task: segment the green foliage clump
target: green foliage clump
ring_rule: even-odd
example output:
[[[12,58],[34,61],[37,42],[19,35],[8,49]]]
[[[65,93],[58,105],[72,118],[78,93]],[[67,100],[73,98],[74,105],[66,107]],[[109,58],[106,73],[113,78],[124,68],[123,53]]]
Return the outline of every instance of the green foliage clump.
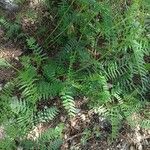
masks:
[[[50,23],[52,19],[55,23],[52,32],[49,28],[48,23],[43,26],[39,26],[37,35],[43,34],[44,41],[42,47],[35,38],[29,37],[26,42],[31,55],[21,57],[22,68],[18,73],[17,77],[13,82],[13,88],[9,87],[7,93],[4,87],[0,97],[1,100],[0,105],[5,113],[0,119],[5,123],[13,124],[11,133],[18,129],[15,135],[11,135],[15,139],[21,136],[24,137],[36,124],[54,121],[57,115],[62,112],[71,117],[75,117],[78,112],[76,105],[76,98],[80,96],[81,98],[86,97],[88,100],[88,105],[89,109],[93,109],[96,113],[105,117],[109,120],[112,126],[111,137],[112,139],[116,138],[123,121],[127,121],[132,126],[134,121],[132,115],[144,110],[148,103],[149,104],[147,96],[150,88],[149,64],[145,58],[149,58],[149,36],[148,27],[149,21],[147,21],[149,16],[148,9],[149,2],[145,0],[134,0],[128,4],[117,0],[112,1],[72,0],[62,0],[60,3],[52,1],[45,1],[47,11],[50,17],[55,12],[57,12],[53,19],[47,18]],[[62,139],[61,134],[63,130],[60,126],[48,131],[39,137],[40,149],[58,149],[62,143]],[[11,25],[4,22],[4,19],[0,21],[7,29],[9,37],[14,36],[14,33],[18,35],[19,28],[15,24]],[[145,128],[150,128],[150,118],[146,117],[143,121],[138,119],[138,124]],[[38,102],[51,102],[51,106],[44,106],[43,110],[38,109]],[[59,100],[61,105],[59,108],[53,100]],[[16,88],[20,94],[16,98],[14,93]],[[27,142],[23,143],[27,146],[34,143]],[[60,107],[63,107],[65,111],[61,111]],[[54,46],[55,50],[53,51]]]

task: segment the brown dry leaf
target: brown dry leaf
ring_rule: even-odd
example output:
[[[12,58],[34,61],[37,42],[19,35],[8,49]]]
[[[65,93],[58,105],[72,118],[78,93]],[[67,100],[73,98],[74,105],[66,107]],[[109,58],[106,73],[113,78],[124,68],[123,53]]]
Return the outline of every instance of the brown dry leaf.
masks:
[[[81,121],[85,121],[86,120],[86,116],[87,115],[83,114],[79,117],[83,120]]]
[[[74,118],[70,120],[71,127],[75,128],[75,127],[77,123],[77,119],[75,118]]]
[[[65,143],[61,146],[61,150],[68,150],[69,146],[67,142]]]
[[[3,58],[7,60],[17,59],[18,61],[18,57],[23,53],[20,49],[10,48],[2,48],[4,47],[0,48],[0,58]]]
[[[30,139],[35,141],[39,136],[40,136],[44,129],[43,128],[43,124],[42,123],[38,124],[37,126],[35,126],[33,130],[31,130],[27,136],[27,139]]]

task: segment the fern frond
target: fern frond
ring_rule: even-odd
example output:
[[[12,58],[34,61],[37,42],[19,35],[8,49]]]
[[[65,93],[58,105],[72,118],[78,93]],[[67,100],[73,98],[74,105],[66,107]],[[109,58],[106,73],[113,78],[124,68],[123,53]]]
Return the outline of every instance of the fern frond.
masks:
[[[1,91],[0,96],[3,96],[1,95],[8,97],[6,98],[11,97],[12,97],[14,88],[15,88],[15,85],[13,81],[11,82],[6,83],[4,87],[3,87]]]
[[[39,83],[37,87],[37,88],[39,95],[39,100],[41,99],[48,100],[51,96],[52,98],[53,93],[53,89],[50,87],[52,87],[50,83],[43,81]]]
[[[9,29],[10,25],[4,18],[5,17],[1,17],[0,20],[0,26],[2,26],[7,29]]]
[[[44,132],[42,133],[37,142],[39,143],[37,143],[40,149],[43,150],[47,149],[54,150],[58,150],[60,147],[63,141],[62,138],[62,133],[64,126],[63,128],[63,124],[59,124],[54,128],[50,128]]]
[[[70,92],[61,92],[60,96],[61,94],[61,97],[62,103],[64,107],[67,111],[69,116],[75,116],[76,112],[75,101],[74,103],[74,98],[72,97]]]
[[[41,99],[48,100],[50,98],[57,96],[60,92],[62,88],[62,83],[58,80],[55,81],[54,79],[54,81],[50,83],[45,81],[42,81],[37,84],[37,88],[39,101]]]
[[[21,33],[21,25],[16,22],[12,23],[8,21],[3,17],[4,18],[0,18],[0,26],[2,26],[6,31],[6,37],[14,39],[12,38],[16,37],[20,37],[23,36],[23,33]]]
[[[105,77],[106,76],[103,76],[97,73],[90,74],[90,77],[87,78],[85,83],[86,85],[85,84],[85,89],[83,89],[84,91],[82,92],[86,92],[88,96],[92,99],[91,104],[94,106],[98,106],[98,105],[102,106],[101,105],[111,101],[111,96],[108,85],[107,80]],[[94,89],[94,94],[93,92]]]
[[[14,147],[16,150],[17,146],[15,144],[15,142],[16,141],[12,140],[12,138],[8,137],[7,138],[1,139],[0,144],[0,149],[7,150],[12,150]]]
[[[43,133],[41,135],[39,139],[37,140],[40,140],[41,142],[41,140],[45,142],[49,142],[48,141],[57,139],[62,137],[62,132],[64,128],[64,125],[63,124],[59,124],[54,128],[50,128]]]
[[[124,101],[120,106],[122,112],[125,117],[131,116],[132,114],[139,111],[141,106],[141,104],[139,100],[138,100],[133,96],[131,95],[133,94],[124,96]]]
[[[111,96],[118,100],[118,103],[121,104],[123,103],[123,98],[122,100],[121,94],[122,90],[121,89],[117,89],[113,88],[111,91]]]
[[[19,113],[23,113],[26,112],[27,106],[25,101],[20,100],[19,101],[17,97],[12,97],[11,106],[12,112],[18,115]]]
[[[33,59],[39,66],[43,61],[47,59],[47,57],[45,53],[43,53],[43,51],[41,47],[37,44],[35,39],[34,38],[31,38],[27,39],[27,44],[30,49],[33,50],[33,54],[35,55]]]
[[[20,100],[16,97],[12,97],[12,100],[10,105],[11,109],[12,116],[11,117],[11,122],[10,120],[7,126],[11,126],[8,129],[10,128],[10,131],[12,126],[12,129],[16,130],[17,128],[17,134],[19,134],[21,136],[25,136],[28,132],[33,126],[33,109],[29,107],[29,105],[24,100]]]
[[[108,118],[109,118],[111,122],[112,128],[111,136],[112,140],[116,138],[118,134],[119,129],[121,125],[120,122],[121,124],[122,117],[120,113],[120,109],[116,106],[113,107],[109,109],[111,110],[108,110]]]
[[[141,127],[146,129],[150,129],[150,119],[145,119],[141,121],[140,124]]]
[[[149,87],[148,72],[145,67],[144,54],[143,55],[142,45],[136,41],[133,41],[133,49],[134,53],[135,63],[136,64],[135,69],[137,69],[138,73],[140,74],[142,87],[141,91],[142,89],[141,93],[147,90]]]
[[[73,54],[72,54],[70,58],[70,62],[67,75],[67,80],[70,81],[73,79],[73,71],[74,73],[73,69],[73,65],[75,61],[76,55],[76,53],[75,53]]]
[[[104,117],[108,115],[108,113],[107,115],[108,111],[106,107],[102,105],[103,106],[98,106],[93,108],[94,113],[99,115],[100,116],[104,116]]]
[[[30,66],[29,68],[25,68],[27,69],[22,71],[19,73],[18,79],[17,77],[18,81],[18,86],[19,88],[22,92],[22,96],[23,98],[28,100],[29,101],[33,104],[38,100],[38,97],[37,88],[35,84],[35,81],[37,81],[37,76],[36,71],[34,67]]]
[[[58,61],[60,61],[60,63],[67,62],[71,61],[70,60],[70,58],[74,52],[78,51],[79,45],[79,44],[75,38],[71,38],[65,45],[62,49],[58,54],[57,57]]]
[[[46,78],[46,79],[50,80],[54,79],[53,78],[56,74],[56,69],[57,65],[53,63],[49,63],[51,64],[44,65],[43,68],[43,73]]]
[[[35,120],[37,120],[35,121],[40,123],[43,122],[47,122],[52,120],[58,115],[59,111],[57,108],[58,107],[53,106],[55,107],[46,108],[42,111],[40,111],[38,112]]]
[[[0,115],[1,113],[0,118],[0,122],[3,122],[4,120],[10,116],[11,116],[11,110],[10,105],[14,90],[15,87],[13,82],[8,82],[2,89],[0,92],[0,109],[1,107],[0,111]]]

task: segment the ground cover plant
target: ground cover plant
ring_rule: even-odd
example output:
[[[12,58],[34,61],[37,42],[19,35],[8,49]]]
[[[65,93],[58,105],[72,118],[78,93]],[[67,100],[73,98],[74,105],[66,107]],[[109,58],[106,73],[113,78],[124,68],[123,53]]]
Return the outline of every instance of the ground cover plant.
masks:
[[[34,149],[45,150],[60,149],[64,141],[64,133],[66,126],[64,122],[58,119],[61,114],[64,114],[68,120],[77,116],[81,110],[77,105],[78,98],[81,102],[87,99],[83,109],[89,110],[107,120],[111,127],[108,140],[112,142],[116,139],[124,122],[134,128],[137,124],[143,128],[150,128],[149,101],[150,79],[149,73],[150,69],[149,59],[150,37],[150,2],[147,0],[135,0],[129,1],[111,0],[66,0],[56,1],[42,0],[36,8],[32,7],[20,12],[16,13],[13,19],[9,19],[4,15],[0,15],[0,25],[5,32],[5,37],[9,40],[13,40],[24,47],[23,54],[19,59],[21,67],[16,68],[4,59],[0,59],[0,67],[12,67],[17,73],[15,77],[5,84],[0,93],[0,121],[5,130],[5,137],[1,140],[0,149],[12,150],[20,146],[24,149]],[[40,124],[54,124],[51,127],[41,133],[36,139],[31,135],[31,131]],[[22,22],[23,18],[28,18],[30,26],[25,30]],[[18,1],[20,6],[24,6],[29,2],[23,1]],[[132,117],[136,114],[142,114],[142,117]],[[99,131],[94,130],[98,137]],[[88,131],[82,134],[88,135]]]

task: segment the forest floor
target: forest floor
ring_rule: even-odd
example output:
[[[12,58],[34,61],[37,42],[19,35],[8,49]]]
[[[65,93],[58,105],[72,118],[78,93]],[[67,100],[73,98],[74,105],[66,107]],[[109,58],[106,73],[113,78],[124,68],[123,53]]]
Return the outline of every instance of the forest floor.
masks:
[[[58,117],[56,122],[61,122],[65,124],[64,138],[64,142],[61,148],[63,150],[118,150],[150,150],[150,130],[144,130],[137,126],[136,128],[132,129],[125,123],[124,124],[120,129],[118,138],[112,143],[109,143],[108,138],[109,134],[111,131],[111,126],[105,119],[100,117],[93,112],[89,110],[86,109],[86,99],[84,100],[80,100],[80,99],[76,101],[76,105],[78,105],[79,111],[78,115],[74,118],[70,119],[66,118],[65,115],[62,114]],[[1,68],[0,71],[0,89],[16,75],[16,70],[14,69],[15,68],[19,69],[20,67],[19,58],[22,54],[23,56],[23,50],[22,52],[21,48],[11,41],[4,38],[4,32],[1,28],[0,31],[0,58],[3,58],[7,60],[14,68],[6,68]],[[35,127],[34,131],[33,131],[35,136],[40,134],[42,131],[48,129],[49,127],[54,126],[55,122],[50,124],[39,124],[39,126]],[[0,128],[0,138],[3,134],[3,130],[4,129]],[[48,101],[47,104],[40,104],[39,107],[42,107],[42,105],[48,105]],[[90,132],[89,133],[85,132],[87,128]],[[95,129],[96,133],[92,133],[93,129]],[[136,113],[134,117],[139,117]],[[88,140],[86,141],[83,139],[87,138]]]
[[[61,148],[61,150],[150,150],[150,130],[146,130],[142,129],[138,126],[134,129],[130,127],[124,122],[124,124],[120,128],[118,138],[111,143],[108,140],[109,135],[111,132],[111,125],[105,119],[98,116],[98,115],[94,114],[94,112],[86,109],[86,99],[84,100],[79,98],[76,102],[76,104],[79,108],[79,112],[77,116],[73,118],[69,119],[62,113],[59,116],[55,122],[52,122],[48,124],[40,124],[32,131],[30,132],[34,132],[34,138],[39,135],[42,131],[46,130],[50,127],[55,126],[56,123],[60,122],[65,124],[65,128],[63,138],[64,136],[64,142]],[[16,76],[16,69],[19,69],[21,66],[19,61],[20,57],[20,56],[24,55],[24,52],[21,47],[14,42],[5,38],[5,33],[0,27],[0,58],[3,58],[7,60],[13,67],[14,68],[1,68],[0,71],[0,91],[6,83],[10,81],[12,78]],[[3,129],[4,128],[0,127],[0,139],[3,135]],[[47,104],[39,104],[39,107],[42,107],[42,105],[48,105],[48,101]],[[136,115],[132,117],[138,117],[138,114],[134,114]],[[84,131],[88,128],[88,133]],[[97,132],[92,132],[92,131],[96,131]],[[56,105],[59,105],[59,101],[58,104]],[[84,139],[89,139],[87,140]]]

